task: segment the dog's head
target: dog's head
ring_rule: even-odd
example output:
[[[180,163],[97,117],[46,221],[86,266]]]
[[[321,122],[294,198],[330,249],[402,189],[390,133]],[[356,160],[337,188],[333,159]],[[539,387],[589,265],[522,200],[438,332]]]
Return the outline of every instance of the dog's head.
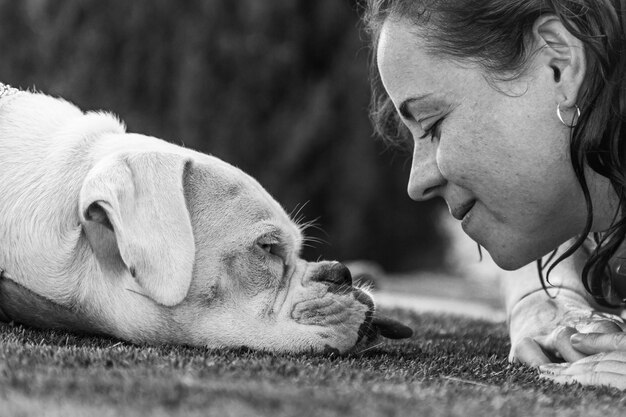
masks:
[[[123,150],[100,157],[85,179],[80,193],[79,214],[93,258],[94,269],[105,285],[92,284],[101,290],[82,289],[89,304],[102,306],[108,331],[123,338],[151,342],[171,342],[211,346],[247,347],[277,351],[331,351],[343,353],[378,333],[372,299],[364,290],[355,288],[347,268],[338,262],[307,262],[299,256],[304,238],[300,229],[274,199],[252,178],[240,170],[216,158],[159,142],[153,139],[138,136],[137,143],[150,143],[131,151]]]

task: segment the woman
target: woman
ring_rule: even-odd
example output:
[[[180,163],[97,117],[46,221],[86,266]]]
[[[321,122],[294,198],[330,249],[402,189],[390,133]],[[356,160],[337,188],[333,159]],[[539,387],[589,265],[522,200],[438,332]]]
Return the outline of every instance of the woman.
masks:
[[[626,17],[626,0],[368,0],[365,20],[374,43],[374,119],[380,134],[397,144],[407,143],[414,149],[407,193],[416,200],[444,197],[453,216],[460,221],[465,232],[489,252],[499,267],[513,271],[506,279],[505,290],[512,346],[511,359],[539,367],[542,376],[559,382],[614,386],[626,390],[626,336],[621,318],[600,312],[602,307],[619,307],[626,294],[626,266],[620,270],[619,253],[626,234],[626,214],[621,208],[626,199]],[[542,280],[537,279],[536,259]],[[552,287],[544,291],[546,278]]]

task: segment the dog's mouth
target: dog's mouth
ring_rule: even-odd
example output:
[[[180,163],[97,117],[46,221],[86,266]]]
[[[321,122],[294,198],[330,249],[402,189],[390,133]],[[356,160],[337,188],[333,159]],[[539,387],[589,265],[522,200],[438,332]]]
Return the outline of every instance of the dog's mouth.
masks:
[[[319,267],[308,277],[307,281],[322,284],[323,288],[317,285],[313,286],[315,296],[295,302],[291,307],[290,317],[299,324],[332,327],[339,333],[337,337],[341,340],[348,336],[345,332],[348,328],[357,330],[356,339],[347,350],[345,345],[340,350],[344,353],[364,352],[363,348],[367,349],[380,337],[391,339],[399,339],[410,338],[413,334],[412,329],[396,320],[385,316],[377,310],[372,296],[369,292],[367,284],[363,285],[360,280],[353,280],[350,271],[341,263],[328,263]],[[329,352],[339,354],[339,350],[334,347],[327,346]]]
[[[403,339],[412,337],[413,330],[399,321],[385,316],[376,310],[374,302],[371,296],[364,291],[358,288],[354,288],[353,293],[355,299],[368,307],[365,319],[358,331],[358,339],[355,346],[362,344],[370,344],[376,340],[380,336],[390,339]]]

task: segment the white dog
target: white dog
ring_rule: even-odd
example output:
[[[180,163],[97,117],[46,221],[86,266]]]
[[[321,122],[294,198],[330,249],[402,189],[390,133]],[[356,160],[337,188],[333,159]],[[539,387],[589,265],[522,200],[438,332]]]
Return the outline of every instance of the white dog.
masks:
[[[38,93],[24,92],[4,87],[0,99],[0,276],[0,319],[17,321],[28,325],[110,335],[133,342],[168,343],[222,347],[247,347],[275,351],[319,351],[346,352],[378,332],[389,337],[409,337],[410,329],[386,319],[375,319],[372,298],[363,291],[353,287],[349,270],[338,262],[308,263],[299,257],[303,239],[301,231],[274,199],[250,176],[221,160],[151,137],[127,133],[119,120],[107,113],[83,112],[70,103]]]

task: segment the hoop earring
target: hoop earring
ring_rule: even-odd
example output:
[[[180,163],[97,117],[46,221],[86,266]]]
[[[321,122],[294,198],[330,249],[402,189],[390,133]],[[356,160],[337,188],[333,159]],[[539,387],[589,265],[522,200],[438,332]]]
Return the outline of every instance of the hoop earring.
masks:
[[[557,106],[556,110],[557,116],[561,123],[566,126],[570,128],[572,128],[576,126],[579,117],[580,117],[581,113],[580,108],[575,103],[574,106],[576,110],[576,114],[572,120],[572,124],[567,124],[564,120],[561,113],[560,106],[561,102]]]

